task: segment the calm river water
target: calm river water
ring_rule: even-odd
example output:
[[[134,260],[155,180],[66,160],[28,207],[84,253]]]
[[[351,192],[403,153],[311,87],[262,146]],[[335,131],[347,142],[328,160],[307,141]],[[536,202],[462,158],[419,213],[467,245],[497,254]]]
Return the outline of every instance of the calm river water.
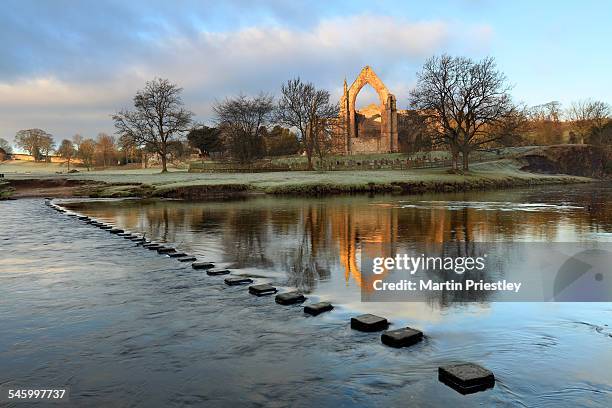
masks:
[[[612,241],[612,185],[552,187],[498,192],[414,196],[338,197],[319,199],[265,197],[219,202],[151,201],[91,201],[67,204],[71,209],[163,242],[262,282],[272,282],[284,290],[296,287],[308,293],[309,301],[328,300],[337,306],[333,312],[306,318],[299,307],[280,307],[269,297],[249,296],[245,287],[228,287],[213,277],[50,209],[40,200],[0,201],[0,385],[71,388],[70,405],[79,406],[297,406],[445,406],[612,407],[612,305],[608,303],[480,303],[443,305],[419,303],[360,303],[359,248],[366,242],[526,241]],[[352,331],[348,325],[350,317],[364,311],[388,317],[396,328],[407,324],[425,331],[425,341],[407,349],[393,349],[380,344],[380,335]],[[494,371],[498,382],[492,390],[464,396],[437,381],[437,366],[458,361],[475,361]]]

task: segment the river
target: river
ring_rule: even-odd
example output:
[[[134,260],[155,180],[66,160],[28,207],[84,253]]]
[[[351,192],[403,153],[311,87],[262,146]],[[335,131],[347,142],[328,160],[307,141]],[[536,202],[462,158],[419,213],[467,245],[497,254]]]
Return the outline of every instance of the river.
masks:
[[[361,303],[359,251],[365,242],[546,242],[612,242],[612,185],[544,186],[534,189],[411,196],[349,196],[314,199],[261,196],[247,199],[206,202],[167,200],[69,200],[63,206],[174,246],[199,258],[286,290],[298,287],[311,301],[328,300],[337,306],[332,312],[307,318],[298,307],[281,307],[268,297],[251,297],[243,287],[225,287],[222,278],[210,277],[185,265],[50,209],[39,198],[0,202],[2,221],[0,229],[0,384],[71,387],[70,403],[76,406],[225,406],[239,404],[255,406],[474,406],[612,406],[612,306],[608,303]],[[381,344],[378,334],[358,333],[348,327],[349,318],[363,311],[389,317],[394,328],[408,325],[424,330],[426,340],[408,349],[391,349]],[[475,361],[496,373],[496,388],[464,397],[437,381],[437,366],[457,361]]]

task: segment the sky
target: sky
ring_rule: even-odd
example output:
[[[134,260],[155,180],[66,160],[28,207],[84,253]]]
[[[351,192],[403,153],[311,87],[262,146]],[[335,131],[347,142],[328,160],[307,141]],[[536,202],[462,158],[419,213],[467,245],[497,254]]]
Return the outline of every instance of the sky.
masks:
[[[370,65],[397,98],[398,108],[408,108],[410,89],[414,86],[417,72],[428,57],[444,53],[480,59],[491,55],[512,86],[514,100],[534,105],[556,100],[567,106],[573,101],[589,98],[612,102],[611,66],[612,1],[494,1],[480,0],[428,1],[299,1],[295,0],[247,1],[238,0],[212,1],[74,1],[48,1],[7,0],[0,11],[0,136],[11,142],[19,129],[40,128],[52,134],[58,142],[77,133],[94,138],[99,132],[114,133],[111,114],[131,105],[133,95],[149,80],[162,76],[183,87],[183,100],[199,122],[213,124],[212,103],[237,94],[278,93],[282,82],[298,76],[330,91],[335,99],[339,98],[345,77],[350,85],[364,65]],[[357,101],[362,106],[377,99],[372,89],[364,89]]]

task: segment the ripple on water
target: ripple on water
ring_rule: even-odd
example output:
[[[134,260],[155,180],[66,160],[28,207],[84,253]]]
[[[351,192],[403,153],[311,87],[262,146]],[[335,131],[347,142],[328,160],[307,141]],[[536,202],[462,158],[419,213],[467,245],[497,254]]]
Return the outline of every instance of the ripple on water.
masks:
[[[319,275],[299,280],[318,283],[339,282],[321,291],[314,286],[311,301],[325,295],[339,306],[332,312],[313,318],[305,317],[299,307],[279,307],[271,297],[259,298],[249,295],[245,288],[229,288],[220,279],[209,277],[175,261],[49,209],[38,199],[0,204],[8,226],[28,221],[28,227],[17,234],[1,229],[2,255],[0,262],[0,367],[0,383],[70,385],[73,404],[80,406],[264,405],[269,406],[371,406],[388,405],[443,406],[504,405],[549,406],[566,403],[604,407],[612,405],[610,372],[610,333],[606,326],[584,323],[605,321],[610,315],[604,306],[579,304],[555,309],[537,305],[491,304],[485,314],[476,308],[445,309],[429,315],[408,304],[403,307],[409,312],[391,320],[396,326],[416,325],[426,333],[424,341],[408,349],[391,349],[380,344],[379,333],[356,333],[349,328],[348,319],[357,312],[351,302],[366,310],[370,307],[338,293],[338,288],[355,289],[335,263],[318,263]],[[259,250],[278,240],[295,243],[292,237],[303,237],[300,225],[280,225],[274,217],[262,216],[274,204],[264,200],[251,202],[246,210],[242,203],[225,203],[212,211],[214,228],[206,229],[207,219],[197,218],[209,207],[178,202],[154,204],[154,208],[118,207],[104,217],[92,210],[96,217],[178,247],[225,267],[231,264],[238,273],[252,273],[263,277],[263,281],[283,280],[285,249],[266,254],[266,262],[258,263]],[[465,397],[437,382],[437,365],[464,360],[479,362],[494,371],[499,381],[493,390]],[[350,203],[335,200],[317,200],[317,207],[338,215],[355,207],[355,214],[363,214],[360,199]],[[236,244],[249,244],[242,260],[228,260],[226,253],[244,250]],[[266,233],[257,235],[247,228],[252,215]],[[295,213],[295,204],[282,202],[284,216]],[[336,246],[321,249],[332,260],[337,257]],[[302,200],[296,211],[301,215],[308,203]],[[165,219],[157,217],[164,211],[178,216]],[[246,258],[249,268],[239,269]],[[396,202],[381,211],[391,211]],[[251,237],[247,241],[238,231]]]

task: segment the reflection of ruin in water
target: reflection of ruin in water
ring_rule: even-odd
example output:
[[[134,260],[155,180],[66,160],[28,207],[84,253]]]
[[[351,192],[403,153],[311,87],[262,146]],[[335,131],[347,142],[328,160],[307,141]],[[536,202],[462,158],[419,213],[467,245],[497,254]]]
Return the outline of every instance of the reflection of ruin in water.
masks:
[[[588,194],[580,194],[580,185],[569,191],[563,187],[551,187],[543,196],[542,189],[403,197],[335,197],[323,199],[293,199],[269,197],[219,202],[148,201],[125,203],[93,203],[85,204],[96,216],[115,220],[128,229],[144,232],[150,237],[156,237],[188,247],[197,245],[204,239],[212,241],[205,243],[223,252],[224,260],[234,268],[258,268],[285,272],[286,284],[309,292],[316,288],[318,281],[327,281],[336,271],[342,274],[347,285],[367,285],[360,271],[361,251],[367,241],[370,256],[391,256],[415,243],[472,242],[490,242],[524,240],[566,240],[580,232],[609,232],[612,228],[610,207],[605,205],[612,194],[607,190],[590,189]],[[540,203],[544,200],[552,204],[550,208],[520,207],[525,203]],[[395,243],[392,247],[384,244]]]

